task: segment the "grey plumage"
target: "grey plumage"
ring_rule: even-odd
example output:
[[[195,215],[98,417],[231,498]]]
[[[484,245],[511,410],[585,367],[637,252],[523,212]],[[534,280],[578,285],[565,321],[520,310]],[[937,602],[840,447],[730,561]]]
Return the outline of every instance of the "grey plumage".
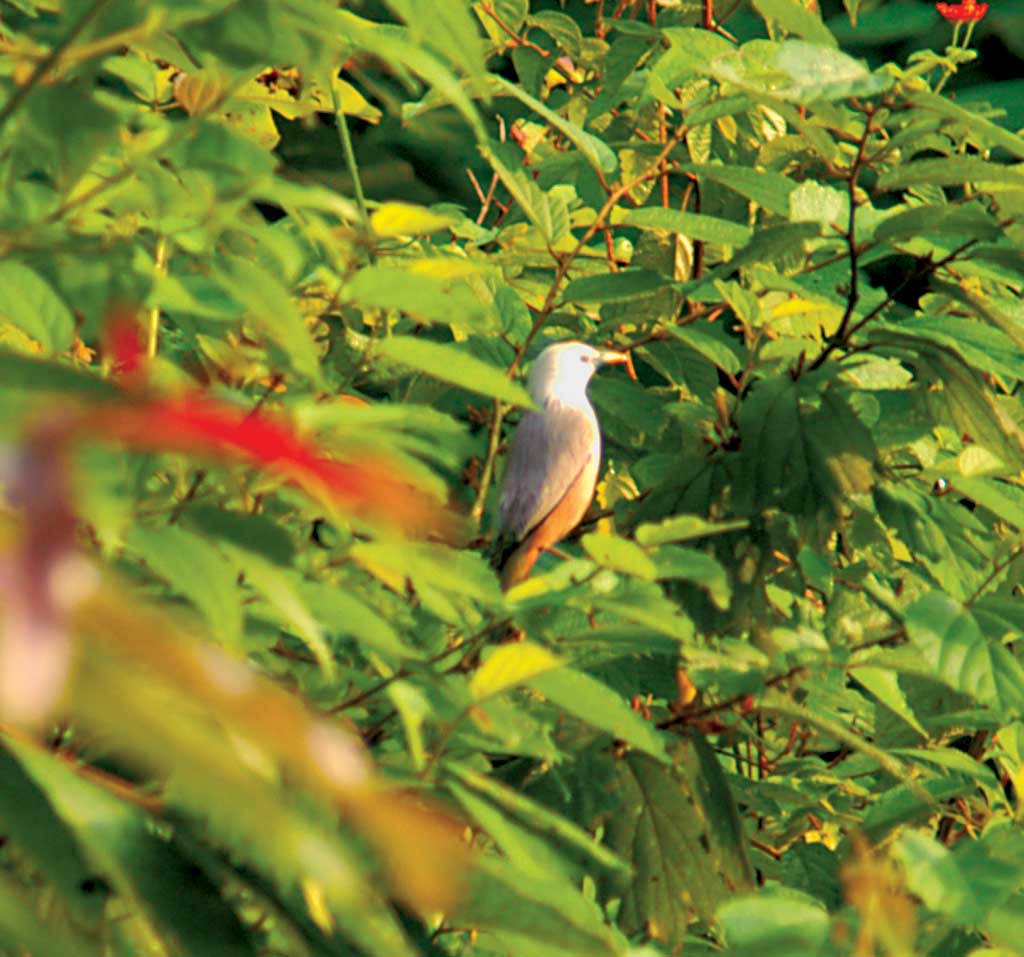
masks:
[[[585,408],[563,404],[558,398],[550,398],[540,412],[527,411],[518,427],[511,445],[499,509],[500,527],[512,532],[518,541],[523,539],[558,503],[589,461],[600,456],[601,443],[596,417],[590,405]]]

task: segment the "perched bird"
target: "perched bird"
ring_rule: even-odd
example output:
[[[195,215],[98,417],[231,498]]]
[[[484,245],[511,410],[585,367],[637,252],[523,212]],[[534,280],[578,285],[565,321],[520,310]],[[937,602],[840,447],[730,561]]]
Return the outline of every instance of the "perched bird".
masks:
[[[499,552],[496,557],[505,590],[526,578],[542,552],[558,543],[581,521],[594,495],[601,456],[601,438],[597,418],[586,392],[591,378],[601,365],[629,363],[628,354],[601,350],[573,340],[548,346],[535,361],[527,384],[536,409],[524,415],[513,437],[499,503]]]

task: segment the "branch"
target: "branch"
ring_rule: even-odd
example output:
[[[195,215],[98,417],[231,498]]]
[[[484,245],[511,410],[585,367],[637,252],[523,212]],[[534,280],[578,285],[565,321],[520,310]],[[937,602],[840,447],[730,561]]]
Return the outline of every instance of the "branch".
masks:
[[[859,142],[856,156],[850,168],[847,181],[849,204],[848,222],[845,237],[850,265],[850,282],[845,310],[836,331],[814,361],[808,366],[808,372],[818,368],[826,361],[833,351],[848,341],[850,323],[860,298],[859,287],[859,251],[856,239],[857,184],[865,161],[867,144],[872,132],[872,112],[869,106],[865,122],[864,130]]]
[[[750,696],[752,692],[745,692],[708,706],[694,710],[689,710],[658,722],[657,727],[663,730],[682,724],[688,724],[712,714],[727,710],[742,702]],[[765,680],[760,691],[782,684],[801,673],[807,670],[806,666],[800,665],[791,668],[784,673],[777,675]]]

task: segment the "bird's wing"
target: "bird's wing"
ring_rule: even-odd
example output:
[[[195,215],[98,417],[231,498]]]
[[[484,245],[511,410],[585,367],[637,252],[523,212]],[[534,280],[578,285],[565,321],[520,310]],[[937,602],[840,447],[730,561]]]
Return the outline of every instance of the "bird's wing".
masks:
[[[500,527],[512,531],[520,541],[558,504],[582,470],[595,454],[599,454],[597,424],[592,409],[562,404],[556,400],[549,400],[543,411],[525,413],[512,440],[499,507]]]

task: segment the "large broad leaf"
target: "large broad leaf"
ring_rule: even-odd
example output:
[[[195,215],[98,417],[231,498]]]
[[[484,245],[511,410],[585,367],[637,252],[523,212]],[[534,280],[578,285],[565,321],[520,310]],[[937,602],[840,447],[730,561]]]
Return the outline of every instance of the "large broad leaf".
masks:
[[[777,24],[788,33],[824,47],[836,47],[836,40],[825,25],[816,9],[807,7],[798,0],[754,0],[755,9],[767,22]]]
[[[137,524],[127,535],[126,545],[176,592],[188,598],[205,618],[213,634],[228,645],[238,645],[241,640],[243,624],[242,596],[237,584],[237,572],[218,549],[200,536],[177,526],[170,525],[158,530]]]
[[[666,944],[674,952],[680,948],[688,925],[695,917],[709,923],[720,905],[737,894],[752,889],[753,881],[742,828],[726,779],[711,748],[699,735],[690,735],[674,749],[672,765],[664,765],[638,754],[629,754],[614,762],[614,777],[610,786],[611,796],[621,801],[618,808],[606,819],[606,843],[634,865],[635,876],[628,885],[605,885],[607,896],[621,897],[620,926],[628,933],[644,933]]]
[[[212,881],[183,854],[180,848],[151,830],[144,814],[135,806],[121,800],[77,774],[59,760],[34,747],[9,739],[4,743],[39,788],[94,863],[170,952],[186,955],[234,955],[252,957],[255,951],[237,916],[222,899]]]
[[[26,771],[10,750],[0,745],[0,825],[6,834],[59,891],[77,923],[85,928],[95,930],[102,915],[105,895],[102,891],[96,867],[90,864],[73,830],[61,818],[42,789]]]
[[[910,640],[917,646],[937,677],[954,689],[966,693],[979,702],[997,708],[1005,715],[1024,715],[1024,669],[1008,649],[985,638],[969,609],[940,592],[931,592],[918,599],[906,610],[905,623]]]
[[[716,217],[672,209],[651,206],[626,212],[620,219],[620,225],[633,226],[643,229],[653,229],[682,234],[692,239],[732,246],[743,246],[750,240],[752,233],[749,227]]]
[[[872,487],[875,451],[870,433],[850,408],[842,394],[830,387],[816,394],[812,384],[803,379],[798,383],[784,375],[758,383],[740,407],[738,418],[741,438],[739,500],[745,508],[760,509],[779,502],[797,514],[810,516],[822,511],[838,513],[849,494],[864,492]]]
[[[67,957],[70,953],[80,957],[100,957],[105,953],[97,935],[90,936],[85,933],[75,933],[78,929],[54,920],[48,913],[45,917],[40,913],[42,909],[15,877],[3,872],[0,876],[0,944],[9,953],[30,954],[34,957]]]
[[[556,845],[564,856],[580,862],[581,866],[596,866],[602,872],[617,874],[629,873],[631,869],[628,863],[571,820],[553,811],[547,807],[496,779],[457,762],[446,761],[445,772],[455,777],[465,786],[500,809],[505,817],[519,822],[530,831],[543,836],[549,843]]]
[[[661,761],[668,761],[664,735],[638,713],[633,711],[625,699],[598,680],[585,673],[569,668],[560,668],[531,679],[529,685],[567,713],[572,714],[596,728],[607,732],[620,740]]]
[[[829,915],[820,902],[809,896],[783,887],[774,887],[764,893],[728,901],[718,914],[718,920],[727,944],[729,957],[816,957],[821,953],[830,933]]]
[[[714,58],[706,66],[707,73],[720,81],[734,84],[744,89],[796,103],[839,100],[851,96],[868,96],[881,92],[889,86],[891,80],[872,73],[861,63],[836,49],[796,40],[775,43],[755,39],[740,49]]]
[[[508,689],[527,682],[539,675],[563,666],[562,660],[542,646],[525,641],[505,644],[493,649],[473,675],[470,684],[470,694],[478,701],[499,694]]]
[[[24,264],[10,260],[0,264],[0,319],[8,320],[33,339],[48,353],[61,352],[70,346],[74,337],[74,321],[70,308],[46,281],[36,272]]]
[[[429,274],[423,269],[418,270],[378,264],[361,269],[346,289],[345,296],[364,309],[397,309],[419,320],[470,329],[481,326],[486,318],[485,308],[465,284],[465,275],[455,275],[449,278]]]
[[[918,325],[912,325],[908,335],[890,324],[869,333],[872,340],[883,344],[916,369],[919,379],[928,387],[924,394],[925,401],[937,421],[952,425],[961,433],[1010,466],[1024,461],[1024,429],[995,398],[982,379],[980,371],[966,363],[966,356],[980,362],[980,347],[965,336],[958,336],[947,345],[944,341],[941,327],[934,330],[935,335]],[[1017,361],[1016,349],[1007,354],[1001,339],[1000,350],[1012,363]]]
[[[377,350],[381,356],[459,387],[513,404],[528,407],[532,405],[529,396],[521,386],[509,380],[503,371],[480,360],[455,345],[433,342],[408,336],[395,336],[378,344]]]
[[[976,111],[965,108],[951,99],[923,91],[915,91],[913,98],[916,104],[945,118],[961,124],[970,137],[984,146],[999,147],[1019,159],[1024,160],[1024,137],[1009,130],[986,118]]]
[[[58,362],[38,359],[0,350],[0,379],[8,389],[20,389],[34,392],[73,393],[89,399],[113,398],[119,393],[115,386],[97,376]]]
[[[588,901],[568,882],[554,878],[543,879],[499,858],[487,856],[480,859],[469,878],[463,899],[450,915],[451,922],[494,931],[507,930],[547,945],[560,948],[562,953],[592,957],[609,957],[621,953],[623,943],[618,934],[605,924],[600,910],[592,901]]]
[[[690,171],[718,183],[758,204],[768,211],[778,215],[787,216],[789,211],[789,195],[797,187],[797,183],[783,174],[773,171],[740,166],[712,164],[687,167]]]
[[[1014,827],[1005,826],[989,829],[978,841],[961,841],[952,852],[936,840],[919,832],[906,830],[895,842],[895,852],[906,868],[908,887],[932,910],[947,916],[958,924],[966,926],[979,926],[992,910],[1007,900],[1024,882],[1024,835]]]
[[[567,301],[584,302],[609,302],[637,297],[672,285],[673,279],[652,270],[644,269],[629,269],[618,272],[582,277],[573,281],[566,286],[562,297]]]
[[[1004,184],[1024,187],[1024,174],[1015,168],[974,157],[960,156],[940,159],[925,159],[897,167],[878,178],[877,189],[892,190],[915,186],[960,186],[970,182],[988,184]]]

